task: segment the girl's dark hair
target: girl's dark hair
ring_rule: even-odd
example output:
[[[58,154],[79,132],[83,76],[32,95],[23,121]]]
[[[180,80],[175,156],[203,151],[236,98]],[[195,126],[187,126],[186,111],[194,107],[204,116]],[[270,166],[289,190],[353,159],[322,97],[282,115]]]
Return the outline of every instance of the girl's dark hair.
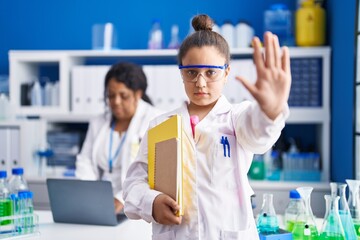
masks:
[[[106,91],[110,80],[115,79],[119,83],[125,83],[126,87],[134,91],[141,90],[142,92],[142,99],[148,103],[152,104],[152,102],[146,94],[147,84],[147,79],[145,74],[143,71],[142,67],[136,64],[132,63],[124,62],[120,62],[122,63],[117,63],[111,66],[105,77],[105,83],[104,81],[105,89],[104,95],[106,100]]]
[[[213,46],[224,56],[227,64],[229,64],[230,60],[230,52],[228,44],[224,38],[219,34],[211,30],[214,24],[212,19],[207,15],[201,14],[196,16],[192,20],[192,25],[195,31],[195,32],[188,36],[182,43],[179,49],[178,56],[178,64],[182,66],[182,60],[188,51],[190,49],[194,47]]]

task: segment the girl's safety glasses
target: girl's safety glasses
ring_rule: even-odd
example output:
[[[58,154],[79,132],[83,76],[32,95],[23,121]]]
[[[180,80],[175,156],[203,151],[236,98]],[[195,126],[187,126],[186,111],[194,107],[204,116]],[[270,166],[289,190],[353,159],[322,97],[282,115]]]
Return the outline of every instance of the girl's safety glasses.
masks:
[[[185,66],[179,65],[180,72],[183,79],[186,82],[196,83],[199,79],[199,75],[201,75],[207,83],[210,82],[215,82],[220,80],[224,75],[225,70],[228,66],[228,64],[224,64],[223,66],[209,65],[187,65]]]

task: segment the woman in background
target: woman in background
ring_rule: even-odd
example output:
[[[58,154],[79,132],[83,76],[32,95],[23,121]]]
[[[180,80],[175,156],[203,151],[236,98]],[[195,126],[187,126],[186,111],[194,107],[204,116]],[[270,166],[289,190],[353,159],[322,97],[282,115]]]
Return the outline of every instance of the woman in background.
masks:
[[[90,122],[86,137],[81,152],[77,155],[76,168],[76,177],[83,180],[107,180],[111,182],[114,194],[115,211],[118,213],[122,211],[124,202],[122,198],[122,185],[128,167],[135,157],[137,153],[140,141],[148,126],[149,121],[162,112],[152,106],[149,98],[146,94],[147,80],[141,66],[131,63],[118,63],[113,65],[107,73],[105,79],[105,93],[106,105],[109,107],[110,111],[97,117]]]

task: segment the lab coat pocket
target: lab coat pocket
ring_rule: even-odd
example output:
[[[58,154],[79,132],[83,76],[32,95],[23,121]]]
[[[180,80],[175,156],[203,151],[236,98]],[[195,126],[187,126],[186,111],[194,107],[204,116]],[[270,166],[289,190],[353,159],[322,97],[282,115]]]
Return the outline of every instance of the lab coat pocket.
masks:
[[[224,135],[219,136],[215,139],[216,143],[215,144],[214,153],[212,157],[212,184],[218,187],[229,189],[233,189],[236,188],[236,165],[237,167],[236,161],[237,157],[236,146],[236,140],[235,136],[231,135]]]
[[[221,231],[221,235],[220,239],[223,240],[258,240],[259,238],[257,231],[251,227],[247,229],[240,231]]]
[[[153,234],[152,239],[155,240],[171,240],[175,239],[175,235],[174,231],[169,231],[165,232],[157,234]]]

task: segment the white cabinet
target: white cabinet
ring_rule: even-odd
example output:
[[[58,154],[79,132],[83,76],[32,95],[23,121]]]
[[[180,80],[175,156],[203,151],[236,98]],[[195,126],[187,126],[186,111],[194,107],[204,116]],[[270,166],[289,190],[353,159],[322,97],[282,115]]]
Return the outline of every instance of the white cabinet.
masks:
[[[148,78],[148,93],[156,106],[166,109],[177,107],[186,97],[182,87],[180,74],[177,69],[177,50],[135,50],[97,51],[86,50],[82,51],[9,51],[10,67],[10,100],[15,107],[15,111],[18,116],[37,116],[51,122],[61,121],[68,122],[87,122],[95,113],[90,114],[86,111],[78,111],[74,108],[73,89],[77,82],[72,82],[73,70],[77,67],[99,65],[107,66],[120,61],[132,61],[143,65]],[[289,101],[291,113],[287,123],[291,125],[304,124],[315,125],[316,144],[321,157],[321,180],[324,185],[330,181],[330,162],[330,98],[329,94],[330,84],[330,47],[321,47],[301,48],[295,47],[290,49],[290,53],[293,75],[293,84]],[[60,88],[58,106],[24,106],[21,101],[21,84],[32,81],[32,76],[41,76],[44,68],[49,68],[56,72]],[[251,97],[234,78],[235,75],[244,75],[252,81],[256,78],[255,70],[252,61],[252,48],[232,49],[232,72],[229,78],[228,86],[224,90],[230,101],[235,102]],[[267,189],[279,188],[290,185],[287,181],[274,184],[270,181],[263,181],[260,188]],[[258,182],[253,182],[254,187],[258,186]]]
[[[44,142],[46,137],[45,126],[45,122],[40,120],[17,120],[15,121],[0,121],[0,169],[8,171],[6,172],[10,177],[12,168],[20,167],[24,167],[26,176],[34,175],[31,173],[37,173],[38,160],[35,156],[37,151],[44,147],[45,143]]]

